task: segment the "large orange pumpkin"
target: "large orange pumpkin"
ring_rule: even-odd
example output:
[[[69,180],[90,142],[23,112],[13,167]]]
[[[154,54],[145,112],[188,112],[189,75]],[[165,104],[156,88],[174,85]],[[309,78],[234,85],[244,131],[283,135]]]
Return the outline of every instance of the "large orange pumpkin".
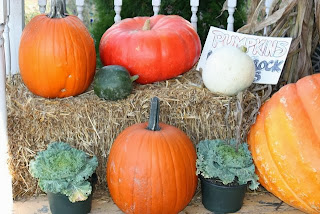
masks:
[[[139,75],[139,79],[136,82],[143,84],[169,79],[177,76],[191,69],[200,57],[201,47],[199,36],[188,21],[177,15],[158,15],[151,17],[138,17],[125,19],[109,28],[104,34],[101,39],[99,48],[101,60],[104,65],[120,65],[124,67],[129,71],[131,75]]]
[[[35,17],[30,21],[23,31],[20,43],[19,52],[19,64],[21,76],[23,81],[30,91],[37,95],[48,98],[75,96],[83,92],[88,88],[92,81],[95,73],[96,63],[96,56],[94,42],[85,26],[78,17],[64,14],[63,0],[52,1],[52,11],[48,16],[43,14]]]
[[[196,165],[196,154],[194,146],[186,134],[177,128],[163,123],[158,124],[159,102],[157,98],[153,97],[149,123],[134,124],[126,129],[118,136],[113,144],[108,158],[107,169],[107,181],[109,190],[112,198],[115,203],[124,213],[137,214],[175,214],[184,209],[191,200],[195,192],[197,186]]]
[[[316,74],[300,79],[296,84],[289,84],[283,87],[268,100],[261,108],[255,124],[252,127],[248,136],[248,140],[257,172],[260,178],[260,183],[269,191],[288,204],[293,206],[307,213],[320,213],[320,74]]]

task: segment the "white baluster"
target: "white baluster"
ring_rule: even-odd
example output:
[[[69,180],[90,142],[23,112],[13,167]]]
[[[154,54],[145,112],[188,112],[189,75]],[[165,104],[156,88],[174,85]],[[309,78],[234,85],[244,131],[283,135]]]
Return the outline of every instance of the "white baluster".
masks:
[[[6,23],[4,29],[4,47],[5,51],[6,69],[6,73],[7,75],[11,75],[11,66],[10,51],[10,47],[9,32],[9,28],[8,23],[9,19],[10,5],[10,1],[8,1],[7,4],[7,12]]]
[[[161,1],[162,0],[152,0],[152,4],[154,13],[154,15],[158,15],[160,9]]]
[[[5,24],[7,17],[7,0],[0,0],[0,168],[1,180],[0,184],[1,194],[1,213],[13,213],[12,186],[12,179],[7,165],[8,161],[8,145],[7,124],[7,115],[6,100],[6,96],[5,92],[6,90],[5,85],[6,77],[5,68],[4,43],[3,35]]]
[[[273,0],[266,0],[265,3],[265,10],[266,14],[265,18],[267,18],[268,17],[270,12],[270,8],[273,2]],[[267,35],[267,32],[268,30],[266,26],[264,29],[264,35]]]
[[[39,10],[41,14],[42,12],[42,14],[46,12],[46,10],[47,0],[38,0]]]
[[[190,4],[192,13],[191,19],[191,23],[194,29],[197,31],[197,20],[198,22],[197,13],[199,4],[199,0],[190,0]]]
[[[23,30],[25,21],[24,18],[24,0],[20,1],[10,1],[10,6],[9,23],[8,21],[9,29],[10,46],[11,64],[11,74],[14,74],[19,72],[18,53],[21,35]]]
[[[227,21],[227,30],[232,31],[234,31],[234,19],[233,14],[234,14],[237,3],[237,0],[228,0],[227,4],[228,10],[229,15]]]
[[[117,23],[121,21],[121,16],[120,16],[122,4],[122,0],[114,0],[114,10],[116,14],[114,18],[114,22]]]
[[[83,21],[83,12],[84,4],[84,0],[76,0],[76,4],[77,8],[78,18]]]

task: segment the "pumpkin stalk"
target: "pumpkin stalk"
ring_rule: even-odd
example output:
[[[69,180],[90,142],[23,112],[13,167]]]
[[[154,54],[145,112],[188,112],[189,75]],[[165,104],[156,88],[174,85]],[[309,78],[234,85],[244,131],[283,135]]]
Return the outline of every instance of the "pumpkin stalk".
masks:
[[[242,46],[239,48],[242,52],[246,53],[247,51],[247,47],[246,46]]]
[[[153,131],[158,131],[160,130],[159,121],[159,112],[160,108],[159,99],[158,97],[153,97],[151,100],[151,104],[150,111],[149,120],[148,124],[147,129]]]
[[[143,31],[150,30],[151,28],[151,26],[150,19],[147,19],[144,24],[142,28]]]
[[[139,75],[133,75],[135,76],[131,76],[130,79],[132,82],[133,82],[139,78]]]
[[[63,18],[67,16],[66,12],[65,1],[66,0],[52,0],[51,3],[51,10],[49,14],[47,14],[47,17],[52,18]]]

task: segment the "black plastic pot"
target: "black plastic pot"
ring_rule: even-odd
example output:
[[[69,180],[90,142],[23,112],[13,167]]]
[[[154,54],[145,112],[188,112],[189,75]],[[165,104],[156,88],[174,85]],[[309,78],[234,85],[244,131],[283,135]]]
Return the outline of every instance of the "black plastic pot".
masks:
[[[215,213],[215,214],[230,213],[236,212],[242,208],[243,202],[247,186],[246,184],[242,185],[234,186],[224,186],[213,183],[206,179],[200,176],[201,184],[202,198],[202,202],[205,208]]]
[[[54,193],[48,192],[47,194],[49,202],[50,209],[52,214],[86,214],[90,213],[91,209],[92,199],[92,195],[95,189],[95,185],[97,181],[97,175],[94,173],[90,179],[89,179],[91,183],[92,187],[92,192],[89,196],[85,201],[79,201],[74,203],[70,202],[70,201],[67,196],[64,195],[59,193]]]

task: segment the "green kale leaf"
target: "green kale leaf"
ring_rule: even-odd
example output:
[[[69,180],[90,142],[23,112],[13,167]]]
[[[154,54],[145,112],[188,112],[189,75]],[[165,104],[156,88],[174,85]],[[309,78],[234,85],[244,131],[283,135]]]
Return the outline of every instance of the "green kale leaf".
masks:
[[[45,192],[60,193],[64,194],[69,197],[70,202],[86,200],[92,189],[91,185],[88,179],[94,172],[98,164],[96,156],[90,157],[84,151],[73,148],[69,144],[62,142],[54,142],[49,144],[46,150],[37,153],[35,159],[30,161],[29,168],[30,174],[38,180],[39,187]]]

